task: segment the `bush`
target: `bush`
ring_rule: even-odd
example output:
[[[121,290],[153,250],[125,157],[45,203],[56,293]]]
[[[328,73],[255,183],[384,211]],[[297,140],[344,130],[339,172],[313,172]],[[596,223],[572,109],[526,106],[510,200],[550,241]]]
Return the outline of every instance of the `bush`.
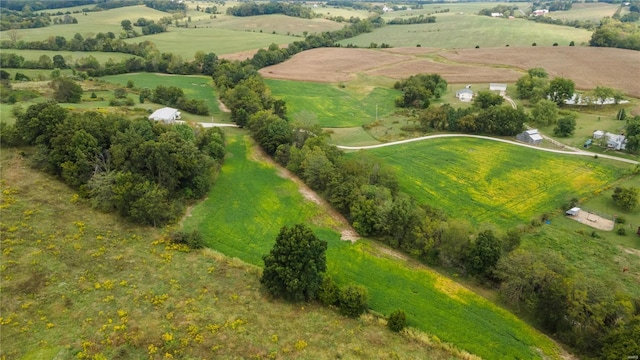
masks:
[[[406,315],[404,311],[399,309],[390,314],[387,324],[390,330],[396,332],[400,332],[406,325]]]
[[[625,224],[626,222],[626,218],[621,216],[620,216],[616,218],[615,222],[619,224]]]
[[[625,230],[624,226],[619,226],[616,231],[618,235],[623,236],[627,235],[626,234],[626,228]]]
[[[339,300],[340,296],[340,290],[337,284],[333,280],[329,275],[324,276],[321,284],[318,290],[318,298],[321,303],[326,306],[338,305]]]
[[[367,289],[359,285],[349,286],[340,292],[339,300],[340,312],[346,316],[357,317],[368,309],[368,293]]]
[[[189,233],[182,231],[175,232],[170,235],[170,238],[173,243],[179,244],[183,244],[187,245],[190,249],[196,249],[203,248],[205,244],[202,235],[199,231],[195,230]]]

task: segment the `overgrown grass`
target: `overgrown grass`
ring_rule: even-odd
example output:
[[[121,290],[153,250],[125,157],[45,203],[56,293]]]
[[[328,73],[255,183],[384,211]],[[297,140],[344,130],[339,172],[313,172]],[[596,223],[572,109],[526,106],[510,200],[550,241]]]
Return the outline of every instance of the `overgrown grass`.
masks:
[[[611,184],[629,165],[621,165],[605,160],[554,154],[487,140],[460,138],[430,140],[370,150],[374,155],[383,159],[397,171],[401,188],[419,201],[442,209],[453,218],[467,219],[476,224],[490,223],[505,229],[527,222],[532,218],[556,209],[569,201],[572,197],[585,198],[593,196],[593,192]]]
[[[82,359],[249,358],[333,359],[338,358],[427,358],[439,360],[465,358],[463,354],[449,351],[439,344],[416,341],[420,336],[400,336],[390,333],[382,321],[369,317],[353,320],[338,315],[332,310],[311,304],[293,305],[267,298],[260,289],[258,268],[208,249],[191,252],[166,242],[160,230],[129,225],[119,218],[94,211],[71,190],[56,180],[32,169],[18,153],[24,150],[2,149],[0,157],[3,170],[0,175],[1,240],[2,248],[0,315],[0,357],[8,359]]]
[[[415,47],[419,45],[423,47],[448,48],[472,48],[476,46],[482,47],[529,46],[534,42],[539,46],[550,46],[554,43],[567,47],[572,40],[578,45],[588,42],[592,33],[584,29],[578,29],[570,27],[535,23],[524,19],[506,19],[475,15],[478,11],[468,13],[466,4],[447,4],[440,5],[442,9],[450,8],[450,12],[442,14],[436,14],[436,23],[426,24],[385,26],[368,33],[340,41],[342,45],[353,44],[360,46],[368,46],[372,43],[380,44],[385,43],[395,47]],[[432,11],[426,10],[412,11],[408,14],[413,16]],[[497,5],[496,3],[485,3],[483,7],[491,8]],[[402,16],[398,12],[385,16],[390,18]],[[474,10],[479,5],[474,4]]]
[[[198,229],[204,234],[211,248],[260,266],[261,257],[270,250],[280,227],[301,221],[312,224],[317,235],[329,242],[329,249],[327,255],[329,271],[342,286],[353,283],[363,285],[369,289],[372,310],[386,314],[400,307],[407,311],[410,325],[435,335],[434,341],[447,341],[465,350],[486,358],[540,358],[539,349],[550,357],[557,357],[558,350],[551,341],[509,313],[451,281],[421,266],[391,258],[381,250],[380,245],[361,239],[355,244],[339,240],[339,235],[331,229],[332,223],[315,204],[304,200],[293,183],[278,176],[277,170],[261,161],[252,150],[246,136],[236,130],[229,134],[228,156],[216,185],[207,199],[192,210],[184,225],[185,230]]]
[[[289,116],[295,121],[310,122],[316,123],[323,127],[346,127],[359,126],[376,121],[376,112],[378,117],[387,116],[395,111],[395,99],[400,96],[401,92],[387,87],[367,87],[354,85],[350,83],[338,84],[332,84],[278,80],[266,79],[265,81],[276,98],[280,98],[286,101]]]
[[[126,85],[128,81],[133,81],[134,87],[154,89],[159,85],[168,86],[175,86],[181,88],[188,99],[196,99],[203,100],[207,103],[211,115],[215,116],[219,116],[223,113],[219,108],[217,95],[213,86],[213,82],[211,78],[206,76],[197,76],[171,75],[151,73],[135,73],[131,74],[126,74],[107,76],[101,78],[102,80],[124,86]],[[185,113],[185,117],[190,115]]]

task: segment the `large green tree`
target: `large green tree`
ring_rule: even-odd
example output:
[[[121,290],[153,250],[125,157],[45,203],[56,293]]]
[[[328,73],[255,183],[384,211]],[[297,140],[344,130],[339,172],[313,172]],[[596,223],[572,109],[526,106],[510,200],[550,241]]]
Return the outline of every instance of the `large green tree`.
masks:
[[[492,230],[486,230],[478,234],[469,254],[470,268],[473,273],[480,275],[487,275],[496,265],[501,256],[502,246],[500,239],[496,237]]]
[[[83,92],[82,88],[73,80],[69,78],[65,77],[58,77],[52,82],[52,86],[54,90],[54,98],[57,102],[66,103],[79,103]]]
[[[260,281],[271,295],[284,298],[291,301],[309,301],[315,299],[322,281],[322,276],[326,269],[326,256],[327,242],[318,238],[311,229],[302,224],[296,224],[291,227],[283,226],[276,239],[274,246],[268,255],[263,256],[265,267]]]
[[[480,109],[487,109],[492,106],[496,106],[500,105],[504,102],[504,98],[498,94],[489,91],[483,90],[485,91],[479,91],[474,98],[473,103],[474,106]]]
[[[575,84],[572,80],[560,77],[558,77],[549,82],[549,88],[547,94],[550,99],[559,105],[563,104],[565,100],[571,99],[574,94],[575,90]]]
[[[531,112],[532,118],[535,123],[541,125],[552,125],[556,123],[558,119],[558,105],[554,101],[548,100],[539,100],[534,106]]]
[[[623,187],[616,187],[612,196],[613,200],[617,205],[626,210],[634,210],[638,206],[639,200],[639,192],[638,188],[632,187],[627,188]]]

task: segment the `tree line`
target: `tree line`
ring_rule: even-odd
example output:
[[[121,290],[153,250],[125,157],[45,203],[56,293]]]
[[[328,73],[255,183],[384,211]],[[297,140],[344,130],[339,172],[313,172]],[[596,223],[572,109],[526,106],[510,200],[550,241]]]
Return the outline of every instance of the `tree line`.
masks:
[[[108,212],[116,212],[125,218],[138,223],[159,226],[175,220],[183,214],[185,204],[204,197],[212,184],[213,175],[222,163],[225,153],[223,132],[218,128],[191,127],[185,124],[168,125],[143,118],[132,120],[114,115],[105,116],[95,111],[72,113],[54,103],[42,103],[29,106],[24,112],[17,111],[15,127],[3,124],[2,145],[28,145],[33,147],[34,151],[27,151],[29,160],[33,165],[58,177],[90,201],[95,208]]]
[[[303,6],[299,4],[276,2],[263,3],[248,2],[227,9],[225,14],[239,17],[254,16],[273,14],[280,14],[307,19],[312,19],[316,17],[316,15],[311,8]]]
[[[416,17],[405,18],[407,19],[399,18],[395,18],[391,20],[386,22],[389,25],[403,25],[414,24],[435,23],[436,21],[436,17],[434,16],[428,16],[420,15]]]

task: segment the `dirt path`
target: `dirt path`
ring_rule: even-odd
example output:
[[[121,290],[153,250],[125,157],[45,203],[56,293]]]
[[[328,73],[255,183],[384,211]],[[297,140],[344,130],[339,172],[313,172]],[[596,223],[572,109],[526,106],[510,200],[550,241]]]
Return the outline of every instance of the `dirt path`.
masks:
[[[222,101],[218,99],[218,103],[219,109],[223,112],[227,113],[231,112]]]
[[[264,162],[273,165],[278,171],[278,175],[286,179],[292,180],[297,185],[300,192],[304,198],[315,203],[319,206],[335,221],[337,225],[334,229],[341,234],[341,240],[354,242],[361,238],[358,234],[343,216],[314,191],[305,184],[302,180],[285,168],[276,162],[270,157],[266,155],[260,147],[254,144],[251,150],[253,159],[260,162]]]

